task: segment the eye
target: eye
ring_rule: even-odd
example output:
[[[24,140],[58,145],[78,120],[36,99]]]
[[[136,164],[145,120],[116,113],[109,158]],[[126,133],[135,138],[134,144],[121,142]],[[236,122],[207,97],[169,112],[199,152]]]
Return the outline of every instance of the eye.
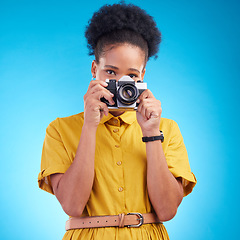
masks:
[[[135,74],[129,74],[128,76],[132,78],[137,77],[137,75]]]
[[[115,72],[112,70],[106,70],[107,73],[111,75],[115,75]]]

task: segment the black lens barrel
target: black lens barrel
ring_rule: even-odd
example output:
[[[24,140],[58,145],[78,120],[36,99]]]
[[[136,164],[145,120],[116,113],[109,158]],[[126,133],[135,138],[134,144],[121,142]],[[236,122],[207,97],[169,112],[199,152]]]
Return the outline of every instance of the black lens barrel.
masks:
[[[127,105],[131,105],[136,102],[137,99],[139,95],[139,92],[137,88],[134,84],[130,83],[125,83],[127,84],[123,84],[118,88],[118,92],[117,96],[119,101],[123,104]]]

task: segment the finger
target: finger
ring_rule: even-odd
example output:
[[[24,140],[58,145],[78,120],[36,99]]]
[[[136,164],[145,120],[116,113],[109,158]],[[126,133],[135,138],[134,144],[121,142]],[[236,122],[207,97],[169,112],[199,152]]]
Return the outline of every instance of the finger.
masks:
[[[138,99],[139,104],[138,107],[138,111],[141,112],[143,107],[146,105],[144,104],[147,104],[153,101],[150,99],[141,99],[143,100]]]
[[[108,84],[102,81],[96,80],[94,80],[90,82],[88,91],[87,92],[84,96],[84,100],[90,95],[91,97],[95,97],[91,95],[99,91],[105,91],[107,94],[109,94],[104,96],[108,96],[104,99],[107,99],[111,105],[114,105],[115,104],[112,98],[113,98],[114,94],[109,91],[106,87]],[[110,95],[110,99],[109,96],[108,95],[111,94]],[[101,94],[103,95],[105,94]]]
[[[93,87],[98,84],[104,87],[107,87],[108,85],[105,81],[99,80],[94,80],[90,81],[90,83],[88,89],[88,90],[92,88]]]
[[[142,115],[147,119],[151,118],[150,117],[150,115],[152,111],[152,107],[151,103],[145,103],[143,106]]]
[[[98,91],[91,95],[92,96],[99,100],[102,98],[104,98],[112,105],[116,104],[115,103],[113,100],[113,96],[115,96],[109,91],[105,91],[104,89],[99,91]]]
[[[140,99],[139,100],[138,98],[137,103],[139,103],[137,110],[137,112],[141,112],[142,107],[142,103]]]
[[[103,96],[111,105],[115,104],[113,100],[113,98],[114,94],[113,94],[108,90],[99,84],[95,84],[97,85],[93,85],[93,87],[89,89],[85,95],[84,96],[84,101],[87,101],[87,99],[92,98],[100,100]]]
[[[99,108],[100,112],[101,112],[105,113],[103,114],[107,116],[109,112],[109,110],[106,104],[102,102],[99,103]]]
[[[157,110],[152,107],[151,107],[147,109],[146,110],[145,114],[147,118],[148,119],[153,118],[157,118],[161,115],[156,111]]]
[[[145,119],[145,115],[146,109],[148,107],[148,103],[147,103],[143,101],[142,100],[138,107],[138,111]]]
[[[154,98],[154,96],[150,90],[148,89],[147,89],[144,91],[143,92],[139,97],[140,101],[141,100],[148,98]]]
[[[160,116],[161,114],[162,109],[161,108],[161,102],[158,100],[152,99],[154,98],[150,98],[148,99],[143,99],[139,105],[138,111],[144,116],[148,119],[152,117],[156,117],[156,118]]]
[[[88,93],[90,94],[94,94],[95,92],[103,90],[109,93],[110,93],[110,94],[113,98],[114,95],[107,89],[101,85],[99,84],[94,85],[91,89],[89,89]]]
[[[85,111],[84,109],[85,112],[88,108],[91,111],[98,112],[98,111],[102,112],[106,115],[108,115],[108,108],[106,104],[96,99],[92,99],[92,98],[87,102],[86,103],[84,107]]]

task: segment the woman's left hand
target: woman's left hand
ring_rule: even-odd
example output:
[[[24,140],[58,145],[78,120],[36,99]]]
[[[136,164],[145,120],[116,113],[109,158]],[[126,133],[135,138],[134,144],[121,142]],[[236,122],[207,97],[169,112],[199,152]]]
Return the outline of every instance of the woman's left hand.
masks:
[[[142,130],[143,136],[155,136],[159,135],[159,129],[162,110],[161,106],[161,102],[154,97],[152,93],[149,89],[146,89],[140,96],[137,102],[139,102],[137,113],[137,120]]]

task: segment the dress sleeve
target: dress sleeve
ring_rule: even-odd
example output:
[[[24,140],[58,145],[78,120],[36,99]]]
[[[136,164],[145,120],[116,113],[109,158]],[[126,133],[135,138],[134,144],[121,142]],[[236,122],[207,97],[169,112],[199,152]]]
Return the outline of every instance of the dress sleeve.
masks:
[[[72,162],[67,152],[66,147],[63,142],[60,135],[58,127],[58,119],[56,119],[56,120],[49,124],[49,125],[46,130],[46,133],[43,145],[41,163],[41,171],[38,176],[38,184],[40,188],[48,192],[53,194],[53,191],[50,179],[50,175],[52,174],[59,173],[65,173],[70,166]]]
[[[169,143],[168,150],[166,155],[166,159],[168,164],[169,169],[173,175],[177,178],[181,178],[184,190],[184,196],[185,196],[192,192],[193,189],[196,184],[196,178],[194,174],[191,171],[189,163],[187,151],[179,128],[176,122],[172,121],[171,133],[171,137]]]

